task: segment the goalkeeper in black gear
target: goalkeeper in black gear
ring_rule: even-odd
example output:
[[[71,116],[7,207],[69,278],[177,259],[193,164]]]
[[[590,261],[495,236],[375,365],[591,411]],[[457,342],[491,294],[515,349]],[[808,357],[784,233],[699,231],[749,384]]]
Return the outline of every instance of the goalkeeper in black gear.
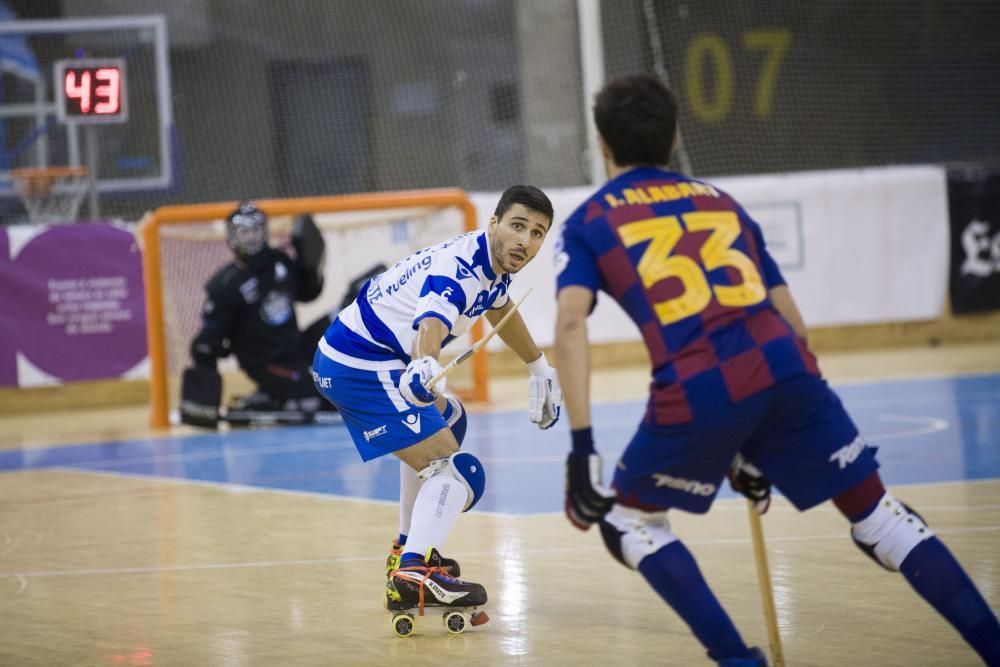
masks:
[[[294,304],[316,300],[323,288],[324,241],[311,216],[301,215],[294,220],[292,238],[294,256],[268,245],[268,217],[251,202],[244,202],[225,219],[226,241],[234,255],[233,260],[217,271],[207,283],[200,330],[191,343],[192,366],[185,370],[182,382],[181,418],[184,423],[214,429],[220,416],[221,382],[216,361],[233,354],[242,370],[256,385],[255,392],[232,403],[222,416],[233,425],[252,425],[256,423],[308,423],[316,420],[319,409],[329,410],[314,389],[310,365],[317,342],[331,321],[327,315],[300,331]]]

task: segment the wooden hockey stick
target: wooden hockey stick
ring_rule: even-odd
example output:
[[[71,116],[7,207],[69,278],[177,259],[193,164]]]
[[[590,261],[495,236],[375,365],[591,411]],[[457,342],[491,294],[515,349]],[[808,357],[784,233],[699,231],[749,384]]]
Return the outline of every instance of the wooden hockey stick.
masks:
[[[748,499],[747,503],[757,576],[760,590],[773,667],[784,667],[785,663],[784,659],[770,574],[760,515],[755,511],[753,502]]]
[[[426,386],[428,389],[432,389],[437,383],[454,371],[457,366],[464,362],[487,344],[498,332],[518,309],[521,304],[531,292],[532,288],[530,286],[523,296],[516,302],[511,310],[487,333],[462,353],[447,364],[439,373],[432,377]]]

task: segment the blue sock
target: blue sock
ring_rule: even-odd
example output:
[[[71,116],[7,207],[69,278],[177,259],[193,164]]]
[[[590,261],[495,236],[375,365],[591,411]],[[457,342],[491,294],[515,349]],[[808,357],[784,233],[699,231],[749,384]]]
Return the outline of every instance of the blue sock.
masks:
[[[1000,666],[1000,624],[961,566],[943,543],[936,537],[931,537],[917,545],[902,562],[900,571],[914,589],[950,623],[956,628],[964,639],[981,657],[988,666]]]
[[[398,538],[397,543],[400,547],[405,546],[407,539],[407,534],[400,533]]]
[[[424,564],[424,555],[414,552],[404,552],[400,558],[400,563],[411,560],[417,560]]]
[[[696,637],[708,650],[712,658],[716,660],[733,657],[742,657],[750,652],[732,622],[706,583],[693,556],[681,542],[674,541],[639,562],[639,570],[646,580],[663,599],[689,626]]]

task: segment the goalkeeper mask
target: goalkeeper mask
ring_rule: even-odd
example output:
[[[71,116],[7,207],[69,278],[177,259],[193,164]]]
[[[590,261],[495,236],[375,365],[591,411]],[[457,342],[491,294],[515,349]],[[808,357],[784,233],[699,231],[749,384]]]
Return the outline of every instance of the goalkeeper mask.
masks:
[[[226,240],[230,248],[251,271],[262,269],[267,256],[268,240],[268,228],[266,215],[250,202],[243,202],[226,220]]]

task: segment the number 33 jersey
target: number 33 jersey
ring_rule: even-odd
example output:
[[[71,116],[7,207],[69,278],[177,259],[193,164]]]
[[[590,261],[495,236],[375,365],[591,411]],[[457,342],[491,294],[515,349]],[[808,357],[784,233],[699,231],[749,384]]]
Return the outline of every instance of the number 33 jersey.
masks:
[[[642,167],[619,174],[580,206],[564,224],[555,255],[558,291],[572,285],[605,292],[615,299],[640,330],[653,365],[652,393],[645,421],[656,424],[682,424],[708,415],[790,377],[806,374],[820,375],[814,357],[771,303],[767,290],[785,283],[777,265],[767,251],[760,228],[731,197],[708,184],[656,168]]]

